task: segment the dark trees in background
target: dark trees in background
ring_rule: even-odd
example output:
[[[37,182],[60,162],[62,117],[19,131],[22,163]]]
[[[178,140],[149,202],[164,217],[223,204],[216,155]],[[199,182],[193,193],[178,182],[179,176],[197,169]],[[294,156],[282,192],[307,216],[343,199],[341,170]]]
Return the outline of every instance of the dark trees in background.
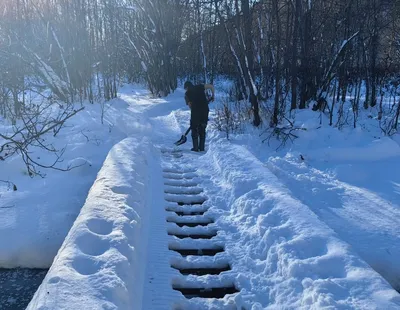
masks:
[[[312,103],[330,98],[341,107],[346,99],[346,94],[351,93],[354,116],[358,115],[361,93],[365,92],[365,99],[361,104],[365,109],[382,103],[382,94],[388,91],[395,93],[393,84],[389,83],[400,71],[400,14],[398,1],[378,0],[330,0],[268,0],[252,1],[230,0],[213,0],[201,1],[203,20],[201,35],[197,32],[196,20],[189,18],[185,28],[188,35],[182,43],[179,54],[183,61],[179,68],[179,75],[190,74],[201,78],[201,59],[194,54],[201,39],[205,56],[213,66],[207,67],[207,73],[213,77],[217,74],[225,74],[236,80],[238,99],[252,99],[251,90],[261,100],[273,100],[270,125],[276,125],[288,110],[303,109]],[[255,120],[259,111],[253,108]],[[384,113],[383,108],[379,105],[380,114]],[[252,44],[249,48],[250,37]],[[252,87],[251,80],[256,86]]]
[[[21,109],[29,99],[25,96],[26,90],[42,91],[42,87],[50,89],[55,97],[67,102],[88,100],[92,102],[102,98],[108,100],[116,96],[120,80],[145,81],[154,96],[165,96],[177,88],[177,77],[189,77],[195,82],[213,82],[216,75],[223,74],[234,79],[236,84],[235,96],[250,101],[253,124],[257,126],[261,123],[260,113],[265,116],[264,102],[273,102],[273,108],[269,110],[270,124],[275,126],[289,110],[306,108],[310,103],[332,98],[331,102],[342,105],[346,98],[346,94],[351,93],[354,116],[358,115],[359,108],[379,107],[380,119],[384,119],[385,108],[382,104],[382,93],[397,94],[396,83],[389,83],[400,70],[400,6],[398,1],[380,0],[195,0],[80,0],[73,1],[57,0],[2,0],[0,4],[0,114],[16,120],[20,115]],[[399,100],[395,97],[392,111],[396,111]],[[360,103],[363,91],[366,99]]]
[[[215,3],[216,12],[219,18],[220,25],[223,25],[229,46],[231,55],[235,59],[236,69],[239,74],[239,84],[241,88],[241,95],[250,101],[253,115],[253,122],[254,126],[259,126],[261,122],[259,111],[258,93],[258,89],[255,82],[254,53],[253,26],[253,17],[250,8],[250,4],[248,0],[223,1],[220,3],[216,0]],[[231,39],[230,32],[235,33]],[[234,7],[233,11],[230,9]]]
[[[5,0],[0,2],[0,83],[2,87],[2,94],[7,93],[11,101],[24,100],[21,96],[23,91],[40,84],[50,89],[58,99],[68,102],[79,100],[110,99],[116,97],[118,85],[121,79],[127,78],[131,81],[145,79],[154,95],[165,96],[177,87],[177,52],[181,42],[181,34],[185,20],[187,0],[78,0],[74,1],[56,0]]]
[[[139,59],[141,67],[146,79],[151,92],[157,96],[165,96],[176,89],[177,85],[177,53],[181,41],[182,33],[188,2],[183,0],[134,0],[132,2],[135,9],[129,12],[128,17],[120,28],[131,51],[131,57]]]

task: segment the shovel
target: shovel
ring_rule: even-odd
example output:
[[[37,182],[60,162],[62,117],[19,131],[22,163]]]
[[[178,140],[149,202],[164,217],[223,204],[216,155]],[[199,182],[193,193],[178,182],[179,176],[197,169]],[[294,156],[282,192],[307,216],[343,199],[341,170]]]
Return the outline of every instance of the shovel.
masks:
[[[191,128],[189,127],[184,135],[182,135],[180,139],[174,143],[177,146],[181,145],[185,143],[186,143],[187,139],[187,137],[186,137],[190,131]]]

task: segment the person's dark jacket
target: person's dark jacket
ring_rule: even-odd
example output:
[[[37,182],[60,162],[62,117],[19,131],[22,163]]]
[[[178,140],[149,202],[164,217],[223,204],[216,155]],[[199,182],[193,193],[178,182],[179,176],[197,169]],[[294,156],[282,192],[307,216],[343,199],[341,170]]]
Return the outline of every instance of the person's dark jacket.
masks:
[[[207,123],[208,121],[209,108],[208,103],[205,92],[205,88],[203,84],[193,86],[186,91],[185,96],[186,104],[190,103],[191,113],[191,122],[195,124]]]

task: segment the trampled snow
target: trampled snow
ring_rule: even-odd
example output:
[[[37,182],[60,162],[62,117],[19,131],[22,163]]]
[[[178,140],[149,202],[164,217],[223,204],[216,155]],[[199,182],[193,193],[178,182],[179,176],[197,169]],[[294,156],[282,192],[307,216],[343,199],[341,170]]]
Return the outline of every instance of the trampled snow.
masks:
[[[212,186],[215,192],[209,195],[216,198],[211,203],[225,209],[224,216],[220,216],[219,226],[227,235],[226,249],[238,274],[236,285],[246,290],[248,295],[238,297],[246,309],[258,301],[258,307],[303,309],[331,307],[335,309],[342,308],[396,308],[395,304],[381,303],[386,299],[394,298],[399,301],[397,293],[390,289],[386,282],[358,257],[354,250],[341,240],[335,232],[319,220],[306,204],[301,203],[269,170],[267,166],[256,158],[246,148],[219,141],[210,145],[210,151],[204,158],[207,172],[214,167],[216,175],[223,175],[223,187]],[[215,179],[214,183],[221,184],[221,179]]]
[[[165,99],[151,99],[145,90],[124,87],[108,115],[112,130],[118,129],[119,135],[109,139],[108,146],[121,139],[110,151],[86,199],[86,194],[97,172],[83,172],[85,188],[75,193],[74,185],[82,174],[72,178],[73,173],[50,173],[42,182],[51,182],[53,189],[58,185],[52,181],[61,180],[70,186],[58,195],[48,191],[45,196],[27,186],[24,203],[34,200],[39,207],[41,198],[51,196],[52,205],[63,203],[61,210],[74,210],[75,214],[83,207],[62,245],[49,272],[28,309],[70,309],[72,304],[82,309],[369,309],[400,309],[400,295],[389,285],[396,286],[400,277],[398,253],[400,219],[399,212],[400,174],[398,170],[399,148],[396,140],[357,130],[342,132],[319,123],[319,114],[308,110],[296,116],[296,125],[308,129],[299,131],[299,139],[278,151],[261,144],[258,135],[249,134],[233,135],[229,141],[209,125],[205,154],[190,153],[190,140],[179,148],[172,145],[188,127],[189,116],[181,88]],[[177,229],[167,221],[166,207],[180,209],[176,202],[184,202],[189,192],[202,203],[192,209],[207,210],[207,216],[215,221],[211,226],[179,229],[188,232],[215,231],[214,246],[226,249],[213,257],[182,257],[168,249],[168,245],[205,247],[205,240],[183,239],[178,243],[166,233]],[[172,289],[172,285],[213,287],[233,284],[241,292],[219,299],[187,299]],[[223,266],[229,262],[233,270],[217,275],[183,277],[170,264],[186,267],[196,266]],[[95,171],[100,168],[101,156],[86,156],[84,141],[80,141],[81,148],[72,153],[69,160],[88,160]],[[21,232],[14,253],[35,253]],[[168,184],[163,185],[163,176],[178,170],[185,173],[181,179],[169,179]],[[58,248],[55,241],[50,250],[35,261],[46,259],[48,265]],[[15,203],[20,195],[4,191],[8,204]],[[32,237],[30,241],[45,242],[34,232],[34,227],[26,224]],[[22,230],[17,221],[7,221],[10,232]],[[39,223],[43,214],[34,212],[29,215],[34,222]],[[70,207],[61,200],[76,198],[76,204]],[[182,150],[180,160],[168,154],[177,150]],[[22,265],[29,264],[30,258],[20,254]],[[11,264],[12,256],[4,256],[2,264]],[[94,129],[99,119],[99,114],[92,114]],[[6,240],[0,239],[2,248],[7,251]],[[54,208],[54,216],[63,213]],[[49,234],[56,228],[48,225]],[[10,167],[8,179],[14,176]],[[173,193],[175,186],[183,189]],[[107,153],[105,144],[101,154]],[[67,233],[67,222],[62,228]]]

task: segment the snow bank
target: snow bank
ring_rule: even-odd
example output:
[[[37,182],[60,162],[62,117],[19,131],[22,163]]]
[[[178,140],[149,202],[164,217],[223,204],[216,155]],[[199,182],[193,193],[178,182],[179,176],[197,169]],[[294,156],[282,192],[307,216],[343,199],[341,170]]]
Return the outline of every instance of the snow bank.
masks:
[[[126,138],[112,148],[105,161],[78,217],[74,223],[56,257],[47,275],[29,305],[27,309],[71,309],[71,306],[82,309],[140,309],[143,295],[144,268],[146,260],[149,211],[152,200],[150,181],[150,172],[154,158],[151,152],[150,142],[143,136],[140,140],[135,138]]]
[[[400,150],[398,134],[388,137],[383,135],[376,119],[370,119],[370,111],[362,111],[357,129],[346,127],[340,129],[328,126],[329,121],[326,116],[307,110],[296,112],[295,126],[308,129],[299,133],[299,138],[292,144],[288,143],[285,148],[277,152],[266,149],[255,151],[258,157],[290,190],[293,195],[305,204],[344,241],[350,244],[360,257],[387,280],[396,290],[400,292],[400,247],[400,206],[399,202],[400,166]],[[249,147],[254,151],[255,146]]]
[[[393,139],[382,135],[380,128],[372,126],[372,123],[377,121],[366,118],[365,122],[368,130],[363,130],[360,125],[357,129],[351,128],[345,128],[340,131],[336,128],[328,125],[329,121],[326,116],[309,110],[304,110],[296,113],[294,127],[302,128],[306,130],[295,132],[301,138],[295,141],[294,146],[296,150],[302,152],[302,155],[312,160],[335,162],[355,161],[360,162],[377,161],[384,160],[400,156],[400,145]]]
[[[304,204],[294,198],[292,194],[267,167],[243,146],[232,144],[218,138],[212,138],[207,154],[201,158],[204,167],[198,172],[210,175],[206,192],[209,199],[207,203],[211,206],[210,215],[217,218],[216,224],[220,227],[219,237],[226,240],[225,250],[230,258],[233,272],[238,273],[234,283],[240,291],[234,300],[237,309],[400,309],[400,296],[385,280],[362,260],[347,243],[339,239],[336,233],[324,223]]]
[[[0,268],[7,268],[23,267],[28,268],[49,268],[56,254],[78,214],[96,177],[108,153],[113,145],[125,138],[137,134],[143,135],[150,130],[143,121],[140,113],[132,110],[131,105],[120,99],[114,99],[105,104],[104,119],[104,125],[100,122],[102,113],[100,104],[86,104],[84,110],[66,122],[65,126],[55,138],[51,133],[45,136],[45,144],[52,145],[59,149],[66,148],[61,161],[57,166],[63,168],[73,165],[79,166],[71,171],[64,172],[50,169],[39,169],[47,176],[31,178],[27,174],[25,165],[20,155],[16,155],[4,161],[0,161],[0,179],[11,181],[17,185],[18,191],[8,190],[7,185],[0,182]],[[52,164],[56,159],[55,154],[36,147],[30,148],[31,156],[44,165]],[[6,132],[11,128],[0,121],[0,132]],[[82,106],[76,104],[76,109]]]
[[[307,154],[310,159],[318,160],[331,161],[375,161],[385,160],[393,157],[400,156],[400,146],[389,137],[381,137],[383,138],[371,141],[362,146],[350,146],[344,147],[336,146],[328,146],[322,149],[309,150]]]

